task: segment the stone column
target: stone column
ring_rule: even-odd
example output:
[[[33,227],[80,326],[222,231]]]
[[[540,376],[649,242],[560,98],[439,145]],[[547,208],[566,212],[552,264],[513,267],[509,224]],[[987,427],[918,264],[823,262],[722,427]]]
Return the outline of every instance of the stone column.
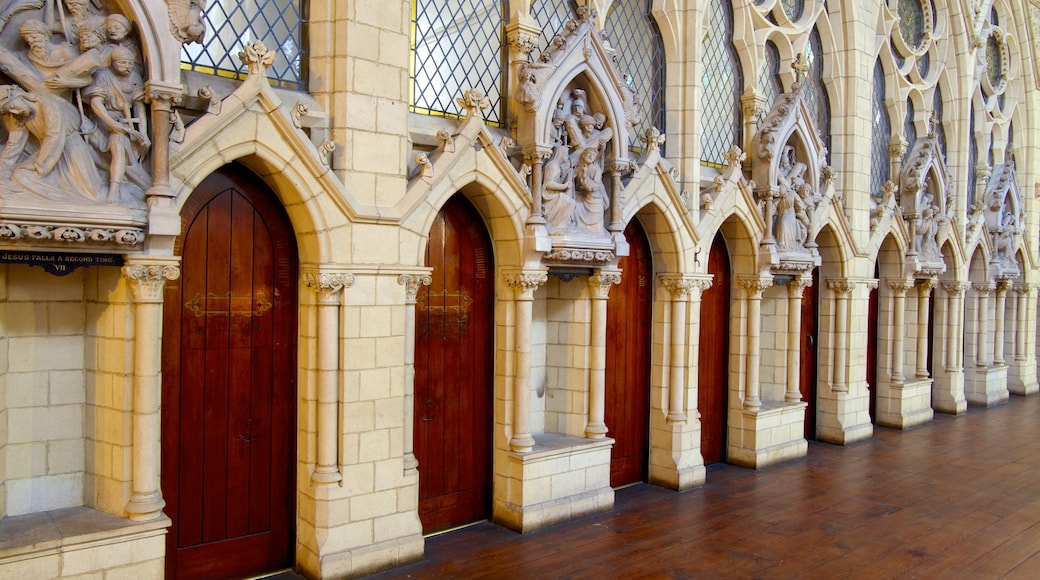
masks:
[[[905,302],[906,293],[912,288],[913,281],[905,279],[894,279],[886,281],[893,294],[892,310],[893,316],[892,367],[891,381],[901,384],[905,381],[904,368],[904,332],[900,331],[904,328]]]
[[[608,229],[610,232],[619,233],[624,231],[624,225],[622,211],[625,202],[624,191],[624,186],[621,178],[623,172],[627,171],[630,167],[629,161],[622,159],[614,159],[609,165],[612,186],[611,189],[611,221]]]
[[[812,278],[802,276],[787,282],[788,298],[787,369],[785,401],[790,402],[797,402],[801,400],[800,384],[801,340],[801,318],[802,300],[804,289],[812,285]]]
[[[530,431],[530,387],[531,331],[533,311],[533,295],[535,290],[547,281],[547,273],[541,270],[512,272],[505,275],[506,285],[514,289],[515,297],[514,305],[515,313],[514,344],[513,411],[513,432],[510,442],[510,448],[516,452],[526,452],[531,450],[535,443]]]
[[[760,344],[761,324],[761,303],[762,293],[774,284],[772,278],[749,277],[740,279],[740,283],[747,293],[748,307],[747,333],[746,388],[745,399],[743,405],[744,410],[756,411],[761,409],[762,403],[760,392],[759,370],[761,362]]]
[[[828,280],[828,287],[835,295],[836,307],[834,331],[834,365],[832,377],[832,390],[836,392],[848,392],[847,344],[848,340],[848,301],[854,286],[847,280]]]
[[[685,355],[687,347],[686,340],[688,329],[687,316],[689,299],[691,294],[699,297],[703,287],[710,287],[710,282],[683,277],[679,275],[661,276],[662,285],[670,292],[672,299],[669,383],[669,407],[666,419],[668,423],[686,423],[684,394],[686,390],[686,372]]]
[[[989,283],[976,283],[972,284],[972,288],[976,291],[977,315],[976,333],[976,357],[975,366],[980,367],[988,367],[991,361],[990,356],[990,351],[987,347],[987,340],[989,336],[989,313],[988,296],[996,291],[996,285],[990,281]]]
[[[339,271],[322,269],[302,272],[303,284],[317,293],[317,322],[316,326],[317,340],[317,462],[311,477],[311,484],[316,487],[331,485],[340,482],[342,478],[339,467],[338,453],[339,427],[338,417],[340,382],[340,366],[339,355],[341,294],[344,288],[352,286],[355,280],[353,275]]]
[[[994,356],[993,361],[995,366],[1005,366],[1006,362],[1004,356],[1005,323],[1006,307],[1006,295],[1010,285],[1010,280],[1000,280],[996,285],[995,292],[996,298],[994,339]]]
[[[173,116],[173,105],[180,100],[182,93],[182,86],[150,80],[146,84],[146,92],[150,101],[152,141],[150,152],[152,163],[152,185],[146,193],[148,198],[157,197],[173,198],[175,194],[170,188],[169,165],[170,141]]]
[[[932,290],[938,282],[934,279],[922,279],[918,285],[918,305],[916,363],[915,378],[924,379],[929,377],[927,366],[928,354],[928,330],[931,323],[929,315],[929,298]]]
[[[586,437],[596,439],[605,437],[608,429],[604,422],[605,412],[605,372],[606,368],[605,355],[606,348],[607,302],[610,287],[621,282],[621,271],[600,270],[597,274],[590,276],[589,285],[592,303],[590,341],[590,352],[589,418],[585,431]]]
[[[535,147],[529,152],[525,152],[524,158],[525,162],[532,168],[532,172],[530,185],[532,198],[532,205],[531,214],[527,221],[528,224],[545,224],[546,222],[543,213],[543,201],[542,197],[543,185],[543,173],[544,163],[551,155],[551,149],[544,147]]]
[[[162,258],[144,256],[137,258],[128,258],[121,274],[130,281],[133,297],[134,334],[133,351],[132,492],[126,511],[131,520],[146,521],[161,517],[165,503],[162,497],[159,481],[161,450],[161,345],[163,290],[165,281],[179,278],[179,257]]]
[[[1016,362],[1025,362],[1028,358],[1026,349],[1028,326],[1028,315],[1027,310],[1029,301],[1030,287],[1026,284],[1013,286],[1017,295],[1016,306],[1015,352],[1014,355]]]
[[[945,342],[946,358],[944,367],[947,372],[962,370],[961,364],[961,350],[960,345],[963,337],[962,320],[963,304],[962,306],[963,288],[960,282],[943,282],[942,287],[946,294],[946,305],[947,318]]]
[[[429,286],[433,280],[429,274],[401,274],[397,281],[406,288],[405,313],[405,350],[404,354],[405,374],[404,386],[405,390],[403,461],[404,473],[414,472],[418,466],[418,462],[414,454],[414,391],[415,367],[416,313],[417,293],[422,286]]]

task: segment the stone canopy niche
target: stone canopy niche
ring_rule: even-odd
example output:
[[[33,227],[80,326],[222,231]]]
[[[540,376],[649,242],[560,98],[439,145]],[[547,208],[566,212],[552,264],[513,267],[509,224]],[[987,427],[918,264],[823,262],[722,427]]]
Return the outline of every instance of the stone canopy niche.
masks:
[[[627,255],[620,212],[624,188],[622,178],[631,173],[634,163],[629,154],[629,134],[640,116],[638,100],[616,67],[614,51],[601,32],[595,29],[595,12],[581,6],[578,20],[569,21],[536,62],[521,62],[517,69],[517,143],[531,169],[532,216],[528,223],[533,227],[542,262],[550,266],[596,267],[614,263],[619,255]]]
[[[928,134],[917,142],[903,164],[900,174],[899,205],[904,219],[908,225],[911,242],[906,255],[906,277],[927,278],[938,276],[946,271],[946,266],[938,244],[941,229],[948,226],[951,220],[952,208],[949,179],[936,131],[937,119],[933,116]]]
[[[1007,161],[994,167],[987,190],[984,209],[985,221],[991,240],[993,250],[991,262],[991,272],[997,280],[1009,280],[1019,277],[1021,272],[1015,256],[1017,242],[1024,230],[1022,223],[1023,213],[1022,195],[1019,186],[1014,162],[1009,153]]]
[[[804,82],[796,82],[790,91],[781,95],[771,111],[761,124],[752,149],[754,182],[767,233],[762,242],[760,271],[783,275],[797,275],[809,271],[821,261],[815,238],[825,218],[819,210],[833,197],[829,168],[826,163],[826,148],[815,127],[805,100]]]
[[[68,250],[119,251],[135,250],[143,243],[146,220],[145,193],[152,183],[145,161],[151,149],[141,51],[132,23],[125,15],[110,9],[113,4],[94,0],[11,0],[0,11],[0,181],[0,245]]]

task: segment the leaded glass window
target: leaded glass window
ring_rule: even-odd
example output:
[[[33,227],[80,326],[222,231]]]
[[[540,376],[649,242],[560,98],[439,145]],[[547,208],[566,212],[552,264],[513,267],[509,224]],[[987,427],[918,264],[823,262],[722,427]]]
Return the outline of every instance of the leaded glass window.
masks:
[[[554,37],[561,31],[568,20],[578,17],[573,9],[573,0],[533,0],[531,7],[531,15],[542,28],[537,47],[539,53],[545,50]]]
[[[779,52],[775,45],[772,41],[767,41],[764,48],[764,62],[759,74],[759,86],[762,91],[765,98],[765,107],[767,111],[771,110],[776,100],[783,92],[782,86],[779,75],[780,59]]]
[[[970,113],[969,124],[969,149],[968,172],[967,195],[967,204],[969,208],[975,204],[977,183],[977,172],[976,168],[978,161],[978,145],[975,130],[975,114],[973,108]]]
[[[930,53],[926,53],[921,55],[917,61],[917,65],[918,71],[922,79],[926,78],[930,70],[930,59],[931,61]]]
[[[904,137],[907,143],[907,148],[901,161],[905,163],[906,159],[911,153],[916,143],[917,137],[917,133],[914,121],[915,113],[913,102],[909,99],[907,101],[907,110],[903,125],[904,133]]]
[[[701,164],[720,168],[727,165],[723,154],[733,146],[742,145],[742,111],[740,101],[743,84],[742,69],[732,41],[733,35],[733,16],[731,3],[727,0],[712,0],[708,25],[704,35],[704,58],[702,103]]]
[[[809,70],[808,86],[804,88],[808,107],[813,115],[816,127],[827,148],[829,158],[831,145],[831,124],[829,100],[823,78],[824,68],[822,42],[818,29],[814,27],[810,35],[810,41],[806,48],[806,58]]]
[[[492,107],[484,111],[486,122],[493,124],[502,124],[502,87],[504,82],[503,49],[503,2],[496,0],[416,0],[413,5],[412,111],[437,116],[460,116],[464,113],[455,100],[471,87],[480,90],[488,97]]]
[[[898,4],[899,28],[902,36],[907,45],[914,49],[920,46],[923,40],[924,32],[924,11],[921,2],[924,0],[899,0]]]
[[[986,42],[986,51],[987,69],[991,86],[996,88],[1000,85],[1002,72],[1002,52],[1001,45],[996,35],[991,33]]]
[[[306,90],[305,0],[208,0],[202,16],[207,30],[203,43],[184,44],[181,51],[182,69],[238,79],[246,78],[247,69],[236,56],[257,39],[275,54],[275,61],[268,70],[268,77],[274,85]]]
[[[944,125],[944,99],[942,93],[941,88],[937,86],[933,98],[933,109],[936,120],[936,127],[935,127],[937,142],[945,162],[947,155],[947,140]]]
[[[651,125],[665,133],[665,56],[660,34],[650,15],[651,0],[624,0],[615,3],[606,18],[604,30],[617,52],[619,69],[641,100],[644,115],[636,129],[638,140]]]
[[[884,72],[879,59],[876,63],[874,70],[874,83],[872,99],[872,111],[873,115],[872,130],[871,183],[871,194],[875,196],[882,196],[881,189],[885,182],[890,179],[891,161],[889,146],[891,139],[890,117],[886,105],[886,85]]]
[[[782,0],[783,9],[788,18],[793,22],[795,22],[800,19],[804,10],[804,0]]]

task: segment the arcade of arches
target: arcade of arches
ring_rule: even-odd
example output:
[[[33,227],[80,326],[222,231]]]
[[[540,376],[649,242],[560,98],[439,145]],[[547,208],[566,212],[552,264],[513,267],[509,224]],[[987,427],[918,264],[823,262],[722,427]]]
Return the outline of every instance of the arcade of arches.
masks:
[[[426,535],[485,519],[523,533],[613,509],[615,488],[640,481],[678,491],[704,485],[711,462],[760,468],[809,454],[809,439],[844,445],[870,438],[876,425],[907,430],[940,414],[974,413],[1038,391],[1037,314],[1040,279],[1040,0],[616,0],[394,0],[380,3],[267,0],[253,4],[189,0],[13,0],[0,4],[0,568],[2,577],[242,578],[290,568],[311,579],[359,576],[421,559]],[[287,20],[291,39],[259,31],[250,11]]]

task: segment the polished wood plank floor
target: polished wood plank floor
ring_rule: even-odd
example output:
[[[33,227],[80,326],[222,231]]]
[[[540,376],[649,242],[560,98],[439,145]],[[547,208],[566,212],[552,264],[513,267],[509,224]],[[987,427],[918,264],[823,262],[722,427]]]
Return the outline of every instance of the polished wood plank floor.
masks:
[[[1040,397],[1013,397],[1008,405],[988,409],[972,408],[960,418],[937,414],[933,422],[907,432],[878,428],[872,440],[845,447],[810,442],[807,458],[756,472],[723,464],[709,467],[707,485],[681,494],[645,484],[617,491],[614,511],[523,536],[487,523],[427,539],[425,560],[376,576],[380,578],[944,578],[1040,578]]]

